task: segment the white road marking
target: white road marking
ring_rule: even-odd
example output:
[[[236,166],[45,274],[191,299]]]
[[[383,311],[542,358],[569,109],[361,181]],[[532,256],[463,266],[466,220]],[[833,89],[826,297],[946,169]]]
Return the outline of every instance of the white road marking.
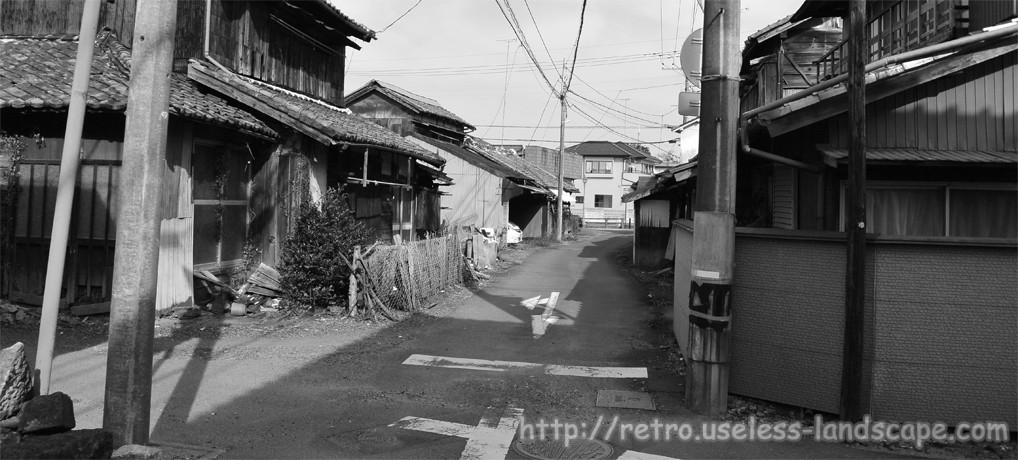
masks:
[[[544,303],[545,307],[542,313],[531,315],[532,334],[535,339],[542,337],[545,333],[548,326],[557,322],[557,319],[552,319],[552,314],[556,306],[560,293],[554,290],[547,299],[540,299],[540,296],[530,298],[522,301],[521,304],[529,310],[533,310],[539,304]]]
[[[550,317],[557,303],[559,296],[559,292],[553,291],[549,297],[542,316],[546,321]]]
[[[461,455],[460,459],[482,459],[505,458],[514,439],[523,410],[518,408],[508,407],[499,418],[494,408],[489,407],[476,427],[458,423],[415,417],[406,417],[388,426],[393,427],[433,433],[442,435],[459,437],[468,439],[466,445]]]
[[[475,427],[469,425],[423,418],[407,416],[389,425],[391,427],[407,429],[432,433],[441,435],[467,438],[474,432]]]
[[[557,365],[549,365],[533,363],[476,359],[447,357],[415,354],[407,358],[402,364],[407,365],[412,365],[500,372],[512,370],[531,370],[550,375],[573,376],[604,378],[647,378],[647,369],[643,367],[604,367]]]
[[[663,456],[654,454],[644,453],[631,450],[628,450],[618,457],[618,460],[679,460],[672,457]]]
[[[485,414],[468,440],[466,446],[461,455],[460,459],[503,459],[507,455],[518,426],[520,417],[523,413],[522,409],[510,407],[506,409],[503,415],[497,419],[491,407]]]

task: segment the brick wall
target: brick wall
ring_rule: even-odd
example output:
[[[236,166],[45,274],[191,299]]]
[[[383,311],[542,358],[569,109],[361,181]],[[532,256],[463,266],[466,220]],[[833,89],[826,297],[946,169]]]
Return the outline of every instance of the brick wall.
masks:
[[[953,423],[963,420],[1002,420],[1015,427],[1018,385],[1018,250],[1013,246],[942,244],[876,238],[869,243],[864,362],[864,405],[877,420],[937,420]],[[839,410],[844,313],[845,249],[842,233],[741,229],[737,230],[729,388],[731,393],[834,413]],[[676,243],[675,302],[675,335],[683,349],[687,346],[689,266],[692,232],[675,224]]]

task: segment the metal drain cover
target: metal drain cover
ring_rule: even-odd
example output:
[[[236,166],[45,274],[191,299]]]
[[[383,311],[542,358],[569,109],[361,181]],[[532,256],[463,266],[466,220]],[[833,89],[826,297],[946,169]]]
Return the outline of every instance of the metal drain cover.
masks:
[[[570,441],[567,448],[564,440],[530,439],[532,440],[517,440],[512,444],[513,450],[522,455],[531,459],[542,460],[570,459],[579,460],[602,460],[611,457],[613,453],[613,448],[605,442],[593,439],[575,439]]]

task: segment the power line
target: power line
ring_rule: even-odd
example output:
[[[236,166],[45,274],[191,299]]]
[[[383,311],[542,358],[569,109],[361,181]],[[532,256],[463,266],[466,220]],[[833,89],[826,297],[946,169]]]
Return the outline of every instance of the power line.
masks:
[[[639,125],[617,126],[610,126],[601,124],[603,125],[568,125],[567,128],[576,129],[602,128],[605,127],[614,129],[625,128],[645,128],[649,129],[658,128],[665,126],[656,124],[652,125]],[[499,128],[509,128],[526,129],[533,128],[538,129],[547,126],[539,125],[536,126],[532,125],[513,125],[495,124],[485,125],[481,124],[474,127]]]
[[[569,77],[564,86],[563,93],[564,94],[568,92],[571,84],[577,59],[579,44],[582,33],[586,6],[587,4],[587,0],[583,0],[581,8],[579,27],[574,47],[573,59],[569,73]]]
[[[504,72],[507,66],[503,64],[485,64],[481,65],[437,67],[411,69],[402,68],[396,69],[381,69],[358,71],[353,73],[400,75],[451,74],[487,74]],[[577,60],[576,67],[592,67],[609,65],[635,63],[655,60],[659,58],[660,53],[644,53],[598,57]],[[545,65],[555,65],[552,63],[538,62],[538,67]],[[528,63],[528,66],[533,66],[533,63]]]
[[[512,142],[531,142],[558,143],[560,139],[538,139],[516,138],[484,138],[484,140],[489,142],[493,141]],[[648,141],[642,141],[632,142],[633,144],[644,145],[652,145],[670,143],[674,143],[677,141],[673,139],[674,140]],[[585,140],[565,140],[566,143],[577,144],[587,141]],[[664,152],[668,151],[657,147]]]
[[[384,32],[393,25],[401,19],[408,14],[420,4],[423,0],[419,0],[405,12],[393,21],[375,34],[380,34]]]
[[[501,0],[495,0],[500,10],[507,21],[510,25],[523,47],[552,92],[555,92],[554,84],[551,83],[529,45],[526,39],[525,34],[516,20],[515,15],[508,0],[504,0],[505,2],[504,6]]]
[[[591,89],[596,93],[608,100],[609,98],[583,79],[578,78],[579,81]],[[653,114],[633,109],[634,112],[639,113],[644,115],[657,117],[661,114]],[[672,85],[677,85],[681,83],[676,83]],[[614,98],[610,100],[614,102]],[[619,91],[622,92],[624,91]]]
[[[525,6],[537,32],[542,45],[550,61],[555,62],[546,43],[532,11],[528,1],[524,0]],[[560,79],[563,77],[559,74]],[[554,65],[552,69],[555,69]]]
[[[466,54],[444,55],[415,56],[411,57],[368,59],[361,59],[360,62],[373,62],[396,61],[402,62],[412,60],[422,60],[433,61],[437,59],[451,59],[472,58],[482,56],[502,56],[500,51],[495,53],[476,53]],[[657,43],[657,40],[645,40],[643,41],[623,42],[606,44],[592,45],[585,45],[585,49],[593,48],[612,47],[652,43]],[[571,50],[571,47],[553,48],[548,49],[562,50],[563,49]],[[667,42],[673,41],[669,39]]]

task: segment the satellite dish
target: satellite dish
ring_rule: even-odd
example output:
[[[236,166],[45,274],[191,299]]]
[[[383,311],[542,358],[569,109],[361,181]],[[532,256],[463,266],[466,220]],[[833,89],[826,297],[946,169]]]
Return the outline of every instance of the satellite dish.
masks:
[[[701,28],[692,32],[687,38],[680,49],[680,65],[687,79],[696,87],[700,87],[700,80],[702,68],[702,61],[703,29]]]

